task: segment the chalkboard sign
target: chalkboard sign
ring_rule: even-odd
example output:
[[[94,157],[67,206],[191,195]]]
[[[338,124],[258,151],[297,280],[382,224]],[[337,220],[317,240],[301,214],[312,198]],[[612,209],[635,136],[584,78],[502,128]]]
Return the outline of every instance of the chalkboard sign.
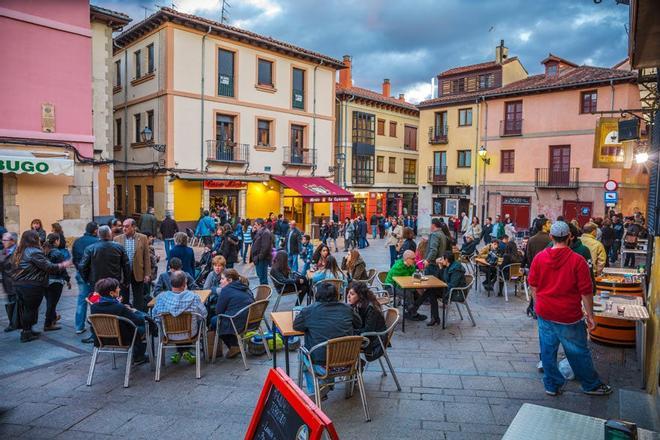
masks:
[[[245,438],[247,440],[319,440],[325,431],[330,439],[338,439],[334,426],[330,420],[280,368],[270,370],[263,387]]]

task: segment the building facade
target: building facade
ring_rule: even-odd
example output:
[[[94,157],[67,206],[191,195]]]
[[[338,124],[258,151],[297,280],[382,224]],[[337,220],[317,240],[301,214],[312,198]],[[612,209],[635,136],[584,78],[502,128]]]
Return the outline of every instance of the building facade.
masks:
[[[479,160],[478,150],[480,146],[479,127],[483,98],[485,94],[512,82],[525,78],[528,74],[516,56],[508,58],[508,50],[502,42],[496,47],[494,60],[478,64],[453,68],[438,74],[438,98],[419,103],[420,115],[420,138],[419,227],[421,231],[429,231],[432,216],[456,216],[463,212],[480,215],[475,207],[477,203]]]
[[[335,182],[353,193],[355,197],[352,203],[340,204],[335,210],[340,218],[351,217],[361,214],[370,217],[374,214],[383,215],[416,215],[418,206],[417,187],[419,172],[418,162],[419,112],[415,106],[405,101],[405,97],[401,94],[396,98],[391,96],[391,85],[389,79],[384,80],[381,93],[353,86],[351,70],[351,56],[344,56],[345,69],[340,71],[337,87],[337,105]]]
[[[253,218],[281,212],[309,227],[317,216],[330,214],[330,202],[348,197],[330,182],[320,179],[331,175],[333,162],[334,110],[334,89],[336,70],[344,66],[340,61],[296,46],[167,8],[162,9],[116,38],[114,103],[115,119],[115,156],[133,164],[115,170],[117,210],[126,215],[137,215],[153,205],[159,217],[171,210],[179,223],[195,222],[201,210],[227,206],[232,216]]]
[[[0,148],[3,224],[7,229],[18,232],[29,229],[32,219],[39,218],[48,231],[52,222],[61,222],[69,237],[84,230],[84,224],[100,212],[93,209],[102,197],[103,188],[94,182],[99,171],[94,164],[95,150],[104,151],[103,137],[107,134],[102,125],[108,122],[103,93],[107,94],[103,74],[92,68],[93,53],[99,38],[109,44],[108,34],[115,27],[121,26],[131,21],[126,15],[106,10],[94,10],[86,0],[29,2],[7,0],[0,6],[0,40],[13,43],[0,45],[3,67],[0,80]],[[93,54],[95,63],[104,57],[101,52]],[[105,183],[106,188],[111,184],[104,177]]]

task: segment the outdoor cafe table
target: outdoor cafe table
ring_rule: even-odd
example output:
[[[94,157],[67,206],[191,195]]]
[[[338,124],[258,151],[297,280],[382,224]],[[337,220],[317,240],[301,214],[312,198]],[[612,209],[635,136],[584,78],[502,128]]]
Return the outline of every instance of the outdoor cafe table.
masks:
[[[608,275],[640,275],[638,270],[635,268],[612,267],[605,267],[602,272],[603,274]]]
[[[212,292],[211,290],[192,290],[192,292],[199,296],[202,303],[206,303]],[[152,308],[155,306],[157,297],[155,297],[147,304],[148,308]]]
[[[403,290],[403,308],[402,331],[405,332],[406,295],[406,290],[425,290],[431,288],[446,288],[448,284],[432,275],[424,276],[425,280],[416,279],[411,276],[397,276],[393,277],[393,281]],[[396,289],[395,288],[393,294],[394,304],[396,307]]]
[[[305,333],[293,330],[293,311],[283,311],[281,312],[272,312],[270,316],[273,324],[273,338],[274,342],[273,347],[273,368],[277,368],[277,345],[276,343],[275,332],[279,333],[282,337],[284,345],[285,367],[287,375],[289,375],[289,348],[288,341],[290,336],[303,336]]]
[[[605,420],[597,418],[537,405],[524,403],[518,412],[501,440],[555,440],[559,439],[566,440],[603,440]],[[648,440],[660,438],[656,433],[639,428],[637,440]]]

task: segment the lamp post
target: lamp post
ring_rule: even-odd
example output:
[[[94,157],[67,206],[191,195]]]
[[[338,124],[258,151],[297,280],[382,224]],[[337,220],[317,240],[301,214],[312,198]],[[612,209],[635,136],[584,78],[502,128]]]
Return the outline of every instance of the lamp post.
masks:
[[[155,150],[162,153],[166,151],[166,144],[157,144],[153,143],[153,132],[148,126],[143,129],[141,133],[140,132],[142,142],[150,146]]]
[[[482,204],[482,209],[481,218],[482,222],[485,220],[486,212],[485,213],[486,199],[486,168],[490,163],[491,159],[488,156],[488,152],[485,146],[483,144],[478,151],[479,156],[483,163],[483,170],[482,187],[483,191]]]

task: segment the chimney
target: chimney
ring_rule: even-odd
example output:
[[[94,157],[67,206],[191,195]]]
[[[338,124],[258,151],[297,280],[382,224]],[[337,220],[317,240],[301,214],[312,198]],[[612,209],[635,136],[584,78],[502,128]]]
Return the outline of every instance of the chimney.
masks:
[[[401,101],[405,101],[405,95],[402,93],[400,93],[398,99]]]
[[[386,78],[386,79],[383,80],[382,89],[382,95],[385,97],[390,97],[391,95],[391,87],[390,80]]]
[[[496,47],[496,52],[495,61],[499,64],[501,64],[508,59],[508,48],[504,46],[504,40],[500,40],[500,45]]]
[[[345,68],[339,71],[339,82],[340,86],[344,88],[348,88],[352,87],[352,76],[351,67],[352,59],[350,55],[343,55],[343,61]]]

